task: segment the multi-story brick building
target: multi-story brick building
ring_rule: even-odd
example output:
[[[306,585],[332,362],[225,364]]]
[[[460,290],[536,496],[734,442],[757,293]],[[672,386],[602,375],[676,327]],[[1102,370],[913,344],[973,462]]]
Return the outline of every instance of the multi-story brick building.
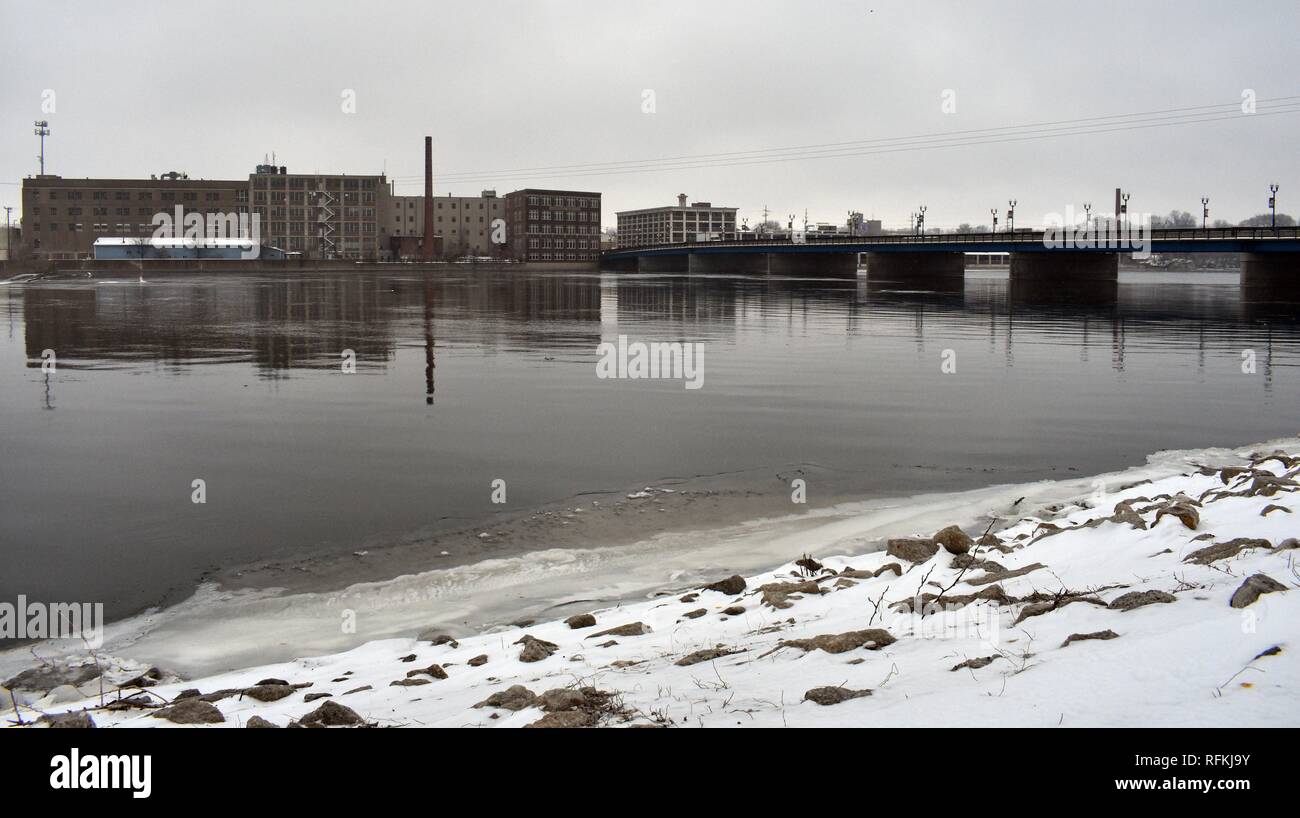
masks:
[[[252,212],[260,217],[263,243],[292,252],[302,252],[307,258],[377,260],[386,256],[387,248],[380,232],[380,213],[389,211],[390,188],[384,175],[289,174],[285,166],[259,165],[248,181]]]
[[[333,174],[288,174],[285,166],[261,165],[245,180],[204,180],[173,172],[149,179],[74,179],[48,175],[25,178],[22,193],[23,218],[34,254],[51,259],[90,258],[97,237],[147,237],[155,234],[154,214],[173,214],[178,205],[185,215],[260,217],[261,243],[314,258],[380,259],[384,249],[379,230],[379,212],[386,207],[390,188],[384,176],[353,176]]]
[[[693,202],[688,207],[686,194],[678,195],[678,205],[617,212],[617,245],[622,248],[710,240],[734,240],[736,236],[736,208],[714,207],[708,202]]]
[[[506,202],[492,190],[484,190],[478,197],[439,196],[434,199],[434,218],[435,236],[442,241],[436,257],[451,260],[465,256],[495,256],[505,254],[506,248],[493,245],[493,221],[506,217]],[[423,235],[424,196],[392,196],[390,211],[383,218],[383,231],[391,236],[402,238]],[[399,241],[398,246],[405,246]]]
[[[89,178],[77,179],[48,175],[25,178],[22,191],[23,223],[33,254],[52,259],[90,258],[95,239],[103,237],[149,237],[157,230],[152,218],[159,213],[173,214],[176,206],[182,206],[184,213],[217,214],[248,213],[249,184],[247,180],[213,180],[191,179],[186,174],[169,173],[146,180]]]
[[[598,261],[600,250],[601,193],[596,192],[532,189],[522,189],[505,195],[508,245],[512,256],[520,261],[541,262]]]

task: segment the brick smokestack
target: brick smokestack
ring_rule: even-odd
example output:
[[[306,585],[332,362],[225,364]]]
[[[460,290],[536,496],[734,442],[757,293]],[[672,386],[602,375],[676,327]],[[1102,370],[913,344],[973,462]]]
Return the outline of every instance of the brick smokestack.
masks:
[[[434,257],[433,253],[434,247],[433,180],[432,155],[432,136],[425,136],[425,177],[423,238],[422,245],[422,258],[426,261],[432,261]]]

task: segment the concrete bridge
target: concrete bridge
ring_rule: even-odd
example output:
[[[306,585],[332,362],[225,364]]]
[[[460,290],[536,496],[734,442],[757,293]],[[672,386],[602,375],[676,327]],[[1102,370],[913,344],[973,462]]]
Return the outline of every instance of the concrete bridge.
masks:
[[[688,243],[620,249],[602,254],[601,269],[641,272],[730,273],[836,277],[856,277],[861,256],[865,258],[869,278],[899,282],[960,279],[964,275],[967,253],[1007,253],[1012,280],[1082,284],[1117,280],[1119,255],[1143,248],[1153,254],[1214,252],[1243,254],[1242,285],[1283,284],[1300,288],[1300,227],[1254,228],[1153,229],[1143,233],[1081,234],[1077,242],[1057,231],[1029,230],[1001,233],[946,233],[845,237],[808,237],[805,241],[763,240]]]

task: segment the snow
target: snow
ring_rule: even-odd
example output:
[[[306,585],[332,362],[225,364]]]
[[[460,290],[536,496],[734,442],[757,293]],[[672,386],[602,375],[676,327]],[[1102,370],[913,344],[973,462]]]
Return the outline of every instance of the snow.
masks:
[[[1203,452],[1191,457],[1105,477],[1103,494],[1092,494],[1092,480],[1074,481],[1075,497],[1047,508],[1031,499],[976,520],[962,507],[950,518],[977,540],[989,525],[1009,553],[979,545],[971,552],[1010,571],[1040,563],[1044,566],[995,583],[1010,597],[1080,593],[1095,600],[1070,603],[1013,624],[1027,603],[978,602],[918,617],[890,607],[921,592],[951,596],[980,592],[981,568],[958,569],[945,549],[915,566],[879,550],[820,559],[824,570],[812,573],[821,592],[792,595],[788,609],[763,604],[760,585],[809,580],[793,562],[746,578],[747,590],[736,596],[701,590],[697,575],[662,596],[592,610],[598,625],[573,630],[560,619],[477,634],[453,633],[459,644],[435,645],[409,637],[374,640],[348,650],[149,687],[150,694],[169,701],[183,689],[247,688],[268,677],[308,686],[272,703],[237,695],[215,702],[226,722],[208,727],[239,727],[256,715],[282,727],[326,701],[303,702],[306,694],[326,693],[378,726],[525,726],[544,716],[537,706],[516,711],[474,704],[518,684],[537,694],[557,688],[594,688],[617,695],[595,718],[605,725],[744,726],[1300,726],[1300,578],[1297,548],[1276,547],[1300,533],[1300,440],[1261,446],[1260,453],[1282,446],[1290,457],[1266,459],[1251,450]],[[863,647],[837,654],[780,646],[783,641],[883,627],[897,640],[877,650]],[[1185,562],[1188,553],[1239,537],[1267,539],[1274,547],[1249,549],[1207,565]],[[1244,464],[1285,481],[1271,496],[1215,496],[1215,492],[1248,492],[1254,476],[1220,476],[1218,466]],[[177,727],[143,709],[91,710],[98,726]],[[1236,610],[1228,602],[1245,577],[1264,572],[1287,587]],[[67,702],[64,689],[23,707],[25,717],[97,707],[98,696]],[[1200,502],[1195,530],[1170,514],[1156,519],[1162,496],[1181,494]],[[826,706],[803,700],[806,690],[825,686],[872,690],[871,695]],[[1132,591],[1170,592],[1176,600],[1122,611],[1102,605]],[[930,536],[941,524],[919,531],[903,503],[890,516],[886,536]],[[819,531],[829,542],[862,536],[863,525],[837,516]],[[556,644],[553,655],[531,664],[519,660],[524,634]],[[1129,499],[1148,529],[1110,520],[1091,527],[1072,527],[1103,518]],[[420,686],[390,686],[436,662],[448,675]],[[689,653],[716,647],[738,652],[686,667],[674,664]],[[590,638],[597,632],[638,621],[652,628],[645,635]],[[792,537],[783,543],[788,560],[819,550]],[[896,562],[904,573],[847,579],[838,575],[851,567],[856,578]],[[1063,643],[1068,636],[1108,630],[1118,637]],[[996,656],[986,667],[951,670],[964,660]],[[1044,521],[1066,530],[1042,535]],[[722,615],[730,606],[744,606],[743,614]],[[473,668],[467,660],[483,655],[488,662]],[[1189,468],[1197,461],[1215,469]]]

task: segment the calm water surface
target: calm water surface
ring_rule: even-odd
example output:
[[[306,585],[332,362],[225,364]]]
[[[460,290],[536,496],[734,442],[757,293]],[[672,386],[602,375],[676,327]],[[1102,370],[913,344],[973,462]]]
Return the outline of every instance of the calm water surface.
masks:
[[[717,277],[467,273],[372,273],[257,276],[149,276],[151,280],[84,280],[0,286],[0,598],[103,601],[112,619],[187,592],[202,573],[216,566],[416,538],[440,527],[465,525],[500,511],[491,501],[492,480],[506,480],[510,508],[528,508],[595,491],[626,491],[658,480],[733,473],[772,475],[761,488],[789,508],[789,487],[774,476],[806,468],[811,500],[965,488],[1121,468],[1158,449],[1244,444],[1297,433],[1300,419],[1300,306],[1277,294],[1242,292],[1235,274],[1125,274],[1116,289],[1067,306],[1051,291],[1022,291],[996,272],[970,273],[963,286],[937,292],[850,281]],[[681,381],[598,380],[597,344],[622,334],[642,340],[704,343],[704,387],[686,391]],[[206,481],[206,504],[190,502],[195,479]],[[42,372],[42,351],[54,350],[58,371]],[[356,353],[356,374],[342,372],[342,351]],[[942,372],[945,350],[954,353],[955,373]],[[1246,350],[1253,351],[1255,372],[1242,373]]]

